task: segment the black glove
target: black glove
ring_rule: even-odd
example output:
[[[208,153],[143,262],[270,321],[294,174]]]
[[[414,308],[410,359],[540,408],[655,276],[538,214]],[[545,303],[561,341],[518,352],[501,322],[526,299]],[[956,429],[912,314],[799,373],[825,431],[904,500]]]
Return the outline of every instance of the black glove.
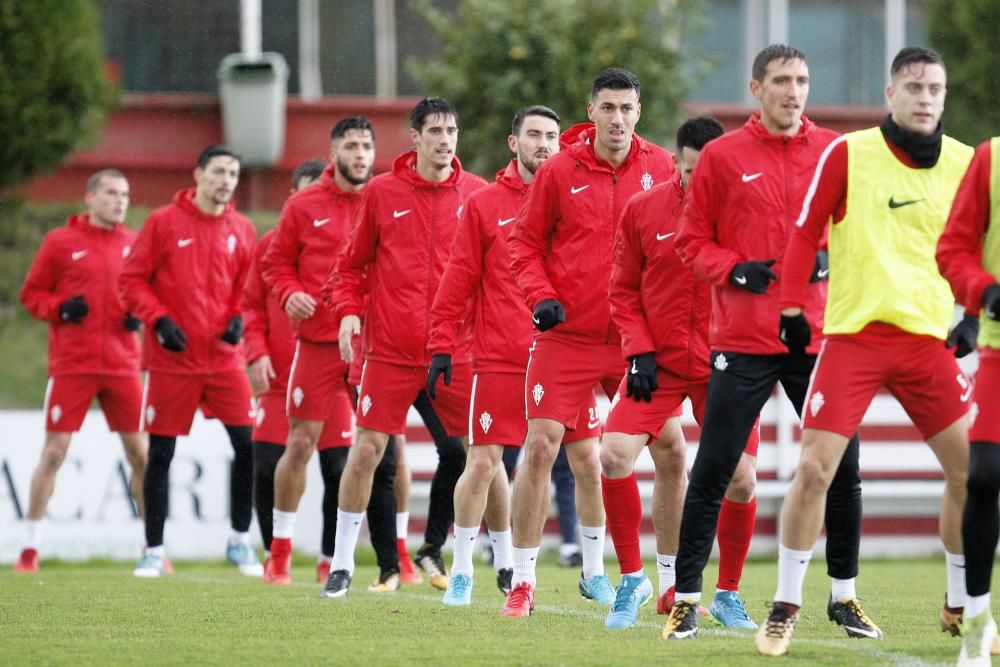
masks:
[[[444,384],[450,386],[452,374],[452,359],[451,354],[444,353],[432,354],[432,359],[429,367],[427,379],[427,392],[431,399],[436,399],[436,384],[440,376],[444,375]]]
[[[84,294],[76,295],[62,303],[59,308],[60,319],[66,322],[79,323],[89,314],[89,308],[85,300]]]
[[[555,299],[545,299],[536,305],[534,310],[532,319],[536,327],[539,331],[546,331],[565,321],[566,317],[564,309],[561,303]]]
[[[766,261],[750,261],[738,263],[733,269],[729,277],[730,283],[739,288],[758,294],[764,294],[767,290],[770,283],[778,277],[769,267],[776,263],[776,259],[770,259]]]
[[[1000,284],[995,283],[986,288],[983,297],[983,304],[987,317],[995,321],[1000,320]]]
[[[786,346],[791,354],[804,354],[811,341],[811,328],[803,313],[793,316],[781,315],[779,329],[779,338]]]
[[[631,364],[627,372],[627,389],[626,396],[633,396],[636,402],[640,401],[651,402],[651,393],[659,387],[656,376],[657,365],[655,359],[654,353],[649,352],[632,356],[630,360]]]
[[[154,327],[158,341],[164,349],[176,352],[182,352],[186,350],[187,337],[177,324],[169,316],[164,316],[155,321]]]
[[[127,312],[123,321],[123,325],[126,330],[130,332],[136,332],[140,330],[142,325],[142,321],[140,319],[136,318]]]
[[[819,250],[816,255],[813,271],[810,277],[810,283],[813,283],[828,279],[829,275],[829,263],[828,252],[825,250]]]
[[[975,315],[966,314],[955,326],[949,334],[945,344],[947,348],[955,347],[955,354],[956,358],[962,358],[969,354],[975,350],[979,328],[979,317]]]
[[[244,327],[241,315],[234,315],[229,321],[226,330],[221,336],[221,340],[231,345],[237,345],[242,337],[244,331]]]

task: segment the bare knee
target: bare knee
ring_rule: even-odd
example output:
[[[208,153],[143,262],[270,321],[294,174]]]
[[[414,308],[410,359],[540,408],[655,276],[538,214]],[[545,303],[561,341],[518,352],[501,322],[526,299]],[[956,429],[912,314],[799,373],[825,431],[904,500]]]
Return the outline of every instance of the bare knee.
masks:
[[[387,438],[376,432],[359,429],[357,441],[351,448],[349,456],[348,465],[352,465],[357,471],[372,475],[381,459]]]
[[[122,432],[120,435],[122,440],[124,452],[129,463],[133,469],[144,469],[148,459],[148,439],[145,433],[137,432]]]
[[[725,497],[732,502],[743,504],[750,502],[754,495],[757,481],[755,467],[753,458],[744,454],[741,459],[726,491]]]
[[[552,425],[540,425],[534,420],[529,420],[529,427],[524,449],[524,455],[523,468],[539,474],[543,472],[548,476],[557,456],[561,438],[561,434],[558,429]]]
[[[469,453],[466,465],[466,471],[472,480],[480,484],[491,482],[496,474],[499,461],[495,461],[488,453],[481,452],[475,445],[469,449]]]
[[[317,436],[315,432],[316,430],[310,422],[293,422],[290,427],[286,450],[282,457],[299,466],[305,466],[311,457],[316,445]]]
[[[601,461],[598,451],[596,439],[588,439],[566,444],[569,464],[577,484],[599,483],[601,472]]]
[[[60,468],[67,454],[71,438],[71,434],[67,433],[48,433],[41,454],[39,462],[39,467],[48,472],[55,472]]]

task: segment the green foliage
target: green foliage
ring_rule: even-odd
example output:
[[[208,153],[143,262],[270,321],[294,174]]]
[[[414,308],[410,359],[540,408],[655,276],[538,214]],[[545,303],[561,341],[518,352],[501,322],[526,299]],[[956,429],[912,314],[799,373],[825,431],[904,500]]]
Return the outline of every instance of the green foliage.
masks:
[[[31,2],[9,1],[0,2],[0,138],[0,189],[23,182],[35,175],[56,167],[66,154],[85,145],[96,137],[103,124],[105,114],[114,99],[114,91],[104,74],[97,14],[91,0],[32,0]]]
[[[641,80],[643,109],[637,132],[656,143],[666,143],[680,120],[679,106],[687,91],[679,39],[697,26],[695,0],[607,2],[603,0],[458,0],[454,12],[435,7],[432,0],[414,0],[418,12],[431,27],[441,48],[438,57],[410,61],[410,69],[429,95],[441,95],[459,110],[461,133],[459,153],[466,168],[481,174],[491,174],[509,160],[504,143],[515,111],[528,104],[546,104],[562,116],[564,127],[586,120],[586,106],[594,76],[604,67],[619,66],[632,70]]]
[[[1000,44],[996,37],[1000,32],[1000,4],[995,0],[932,0],[929,5],[927,23],[930,41],[943,57],[948,71],[948,90],[945,118],[945,126],[948,134],[973,145],[1000,133],[1000,107],[996,103],[996,92],[1000,87],[1000,69],[996,65],[1000,56]]]

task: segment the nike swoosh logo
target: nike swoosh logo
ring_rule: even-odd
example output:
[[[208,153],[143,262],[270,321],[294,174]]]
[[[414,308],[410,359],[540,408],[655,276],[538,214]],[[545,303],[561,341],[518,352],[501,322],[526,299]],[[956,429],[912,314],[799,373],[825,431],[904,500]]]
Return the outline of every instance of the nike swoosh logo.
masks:
[[[657,241],[661,241],[666,239],[674,235],[675,234],[673,231],[672,233],[662,234],[657,233],[656,237]]]
[[[411,212],[412,209],[408,209],[406,210],[400,211],[394,210],[393,215],[394,218],[399,218],[406,215]]]
[[[341,437],[344,438],[350,438],[354,435],[352,430],[348,430],[346,431],[342,431],[341,433]]]
[[[600,424],[600,420],[597,420],[593,422],[588,421],[588,429],[592,429],[597,428]],[[598,538],[594,537],[596,538],[591,538],[596,540]]]
[[[79,260],[87,254],[87,250],[83,250],[81,251],[77,251],[72,253],[71,256],[72,260],[75,261]]]
[[[193,243],[194,238],[190,238],[186,239],[182,239],[178,240],[177,245],[182,248],[189,246]]]
[[[863,628],[854,626],[846,626],[845,624],[845,629],[852,631],[870,638],[878,638],[878,633],[875,631],[867,628]]]
[[[888,203],[889,209],[895,209],[919,202],[924,200],[923,198],[910,200],[899,201],[895,201],[893,197],[891,197]]]
[[[506,219],[502,219],[498,220],[498,226],[503,226],[508,224],[514,220],[515,219],[513,216],[512,218]]]
[[[533,315],[532,318],[532,320],[536,325],[541,323],[540,322],[540,321],[537,317]]]
[[[748,183],[762,176],[762,172],[757,172],[757,173],[749,175],[744,172],[741,177],[743,183]]]
[[[817,272],[817,277],[821,279],[826,277],[829,273],[829,269],[822,269]]]
[[[324,225],[329,222],[332,218],[327,218],[323,219],[314,219],[313,223],[314,227],[320,227]]]
[[[734,281],[741,285],[745,285],[747,282],[747,278],[744,276],[734,276]]]
[[[590,539],[595,541],[598,539],[597,536],[594,536],[584,535],[585,538]]]
[[[589,185],[590,184],[578,187],[571,187],[571,188],[570,192],[572,196],[590,187]]]
[[[638,370],[637,367],[636,362],[637,361],[633,360],[631,371],[632,374],[638,374]]]

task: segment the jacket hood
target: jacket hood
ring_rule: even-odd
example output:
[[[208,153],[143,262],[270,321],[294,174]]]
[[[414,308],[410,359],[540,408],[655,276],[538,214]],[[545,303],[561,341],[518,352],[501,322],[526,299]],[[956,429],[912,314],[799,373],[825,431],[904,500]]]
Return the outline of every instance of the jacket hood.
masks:
[[[518,170],[517,163],[517,159],[515,158],[496,174],[496,182],[504,185],[518,192],[526,192],[528,188],[528,184],[524,183]]]
[[[410,150],[400,155],[394,160],[392,168],[393,174],[413,186],[433,189],[441,187],[456,187],[462,172],[461,164],[457,156],[453,157],[451,164],[452,172],[444,182],[434,183],[421,178],[416,169],[417,156],[416,150]]]
[[[810,136],[816,127],[815,123],[803,114],[801,117],[801,123],[798,133],[792,136],[776,135],[771,134],[763,125],[760,118],[761,114],[758,110],[750,116],[743,127],[747,131],[753,136],[764,142],[780,143],[785,141],[794,142],[805,142],[810,140]]]
[[[575,125],[563,132],[560,138],[560,146],[577,160],[592,168],[599,168],[610,169],[610,165],[603,159],[597,156],[594,150],[594,142],[596,135],[596,126],[592,123],[588,122]],[[619,169],[623,168],[634,160],[638,154],[650,152],[649,144],[637,133],[633,133],[631,146],[629,154]]]
[[[84,212],[72,215],[67,218],[66,225],[67,227],[79,230],[85,232],[96,232],[109,233],[118,231],[122,226],[119,222],[109,229],[105,229],[91,224],[89,213]]]
[[[173,197],[173,203],[179,208],[193,217],[208,221],[213,221],[225,218],[235,211],[235,204],[233,199],[229,200],[220,214],[216,216],[205,212],[198,208],[194,202],[196,188],[193,187],[179,190]]]
[[[360,196],[360,192],[347,191],[342,189],[337,183],[333,172],[337,168],[335,164],[330,164],[324,170],[314,185],[334,196],[346,198],[350,199],[355,197]]]

